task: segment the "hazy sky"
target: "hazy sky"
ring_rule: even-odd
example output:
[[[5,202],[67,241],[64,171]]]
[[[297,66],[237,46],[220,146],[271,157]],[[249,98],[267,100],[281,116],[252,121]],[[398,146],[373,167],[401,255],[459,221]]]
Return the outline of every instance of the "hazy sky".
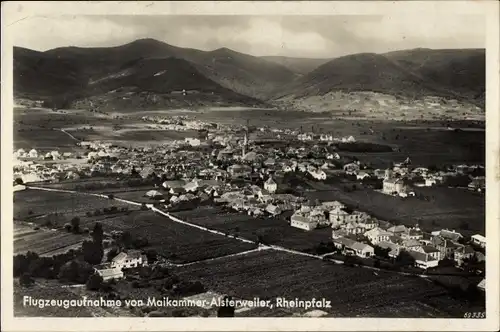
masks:
[[[241,52],[256,55],[281,55],[299,57],[324,57],[328,58],[352,53],[367,52],[379,53],[388,51],[421,47],[428,48],[485,48],[485,20],[483,16],[437,15],[418,16],[414,15],[382,16],[202,16],[165,16],[85,16],[31,17],[18,22],[13,25],[15,45],[43,51],[57,47],[66,46],[94,47],[99,46],[117,46],[141,38],[153,38],[177,46],[209,50],[225,47]]]

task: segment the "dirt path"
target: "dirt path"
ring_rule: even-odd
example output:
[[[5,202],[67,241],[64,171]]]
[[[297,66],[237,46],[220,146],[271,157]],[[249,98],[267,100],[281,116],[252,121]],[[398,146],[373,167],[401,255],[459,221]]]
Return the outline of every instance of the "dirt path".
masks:
[[[73,139],[73,140],[77,141],[81,141],[81,140],[75,137],[74,136],[63,129],[60,129],[58,130],[64,133]]]

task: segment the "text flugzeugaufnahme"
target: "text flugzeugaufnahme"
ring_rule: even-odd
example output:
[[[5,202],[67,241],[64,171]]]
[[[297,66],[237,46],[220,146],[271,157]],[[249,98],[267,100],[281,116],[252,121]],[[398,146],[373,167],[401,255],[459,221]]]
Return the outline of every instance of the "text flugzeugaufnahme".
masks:
[[[259,298],[255,298],[251,300],[237,299],[226,299],[215,297],[211,299],[174,299],[166,297],[159,298],[153,297],[145,299],[111,300],[102,298],[92,299],[84,297],[77,299],[50,299],[34,298],[30,296],[23,296],[23,306],[28,307],[37,307],[41,309],[49,307],[58,307],[67,309],[73,307],[141,307],[145,306],[156,307],[202,307],[206,308],[213,307],[229,306],[237,308],[242,307],[256,308],[256,307],[279,308],[300,308],[305,309],[318,308],[331,308],[331,302],[323,298],[318,300],[314,298],[310,300],[290,299],[279,297],[274,300],[264,300]]]

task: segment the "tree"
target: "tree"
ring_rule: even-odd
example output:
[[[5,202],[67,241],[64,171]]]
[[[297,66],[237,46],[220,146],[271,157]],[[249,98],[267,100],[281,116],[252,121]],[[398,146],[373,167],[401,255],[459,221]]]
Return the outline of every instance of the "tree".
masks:
[[[115,247],[113,248],[107,252],[106,259],[108,262],[112,261],[112,260],[118,253],[118,249]]]
[[[71,219],[72,232],[73,231],[74,233],[78,233],[79,231],[80,218],[76,216]]]
[[[18,185],[22,185],[24,183],[22,179],[20,178],[16,178],[15,180],[15,184]]]
[[[97,243],[102,245],[102,243],[104,236],[104,232],[102,226],[102,224],[98,222],[96,222],[92,231],[92,233],[91,235],[93,239],[93,241]]]
[[[399,265],[404,266],[410,266],[414,265],[415,261],[415,259],[411,254],[406,251],[402,250],[398,255],[396,258],[396,261]]]
[[[103,246],[102,248],[102,243],[100,243],[93,241],[84,241],[82,245],[82,251],[84,260],[88,263],[94,265],[101,264],[104,253]]]
[[[99,274],[95,273],[91,275],[90,276],[86,283],[86,287],[88,290],[92,290],[95,291],[100,290],[103,285],[103,279]]]
[[[27,273],[24,273],[20,276],[19,281],[20,285],[24,287],[29,287],[35,283],[34,279]]]
[[[65,230],[69,232],[70,232],[72,228],[71,224],[67,223],[65,223],[64,226]]]
[[[108,198],[112,200],[113,198],[114,200],[114,195],[112,194],[108,194]]]
[[[380,257],[387,258],[390,251],[390,249],[388,248],[383,248],[379,246],[374,246],[374,251],[375,255]]]

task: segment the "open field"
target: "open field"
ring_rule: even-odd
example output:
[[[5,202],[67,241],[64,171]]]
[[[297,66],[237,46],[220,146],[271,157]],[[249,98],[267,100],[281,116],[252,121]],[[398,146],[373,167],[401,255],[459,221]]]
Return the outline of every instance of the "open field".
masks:
[[[154,249],[161,255],[166,257],[176,263],[183,263],[207,259],[236,253],[252,249],[256,247],[256,245],[245,243],[219,235],[210,233],[174,222],[163,216],[157,214],[151,211],[135,211],[121,219],[119,218],[101,221],[105,230],[124,230],[123,223],[134,226],[128,230],[134,236],[139,236],[147,239],[149,243],[148,249]]]
[[[19,220],[32,219],[46,215],[56,213],[60,215],[65,215],[70,218],[79,215],[83,215],[87,212],[97,209],[109,208],[113,206],[120,207],[127,207],[130,205],[114,200],[87,195],[47,191],[32,189],[28,189],[14,193],[14,218]]]
[[[52,230],[42,229],[34,230],[33,226],[18,222],[14,222],[14,254],[23,254],[28,251],[32,251],[42,256],[51,256],[56,254],[65,252],[72,248],[79,247],[85,238],[87,236],[80,234],[75,234]]]
[[[333,308],[323,309],[336,317],[419,317],[423,316],[434,317],[462,317],[464,312],[471,309],[449,297],[445,289],[419,277],[404,276],[394,273],[378,271],[376,275],[370,269],[353,268],[280,252],[266,251],[178,268],[174,271],[182,278],[199,280],[213,291],[234,296],[240,298],[251,299],[255,297],[272,300],[277,297],[284,297],[290,300],[296,298],[305,300],[325,298],[331,302]],[[252,310],[247,314],[261,316]]]
[[[318,229],[311,231],[307,231],[295,228],[290,226],[284,218],[255,218],[242,213],[230,212],[223,212],[220,208],[210,207],[198,207],[198,209],[173,213],[173,214],[181,219],[201,226],[233,234],[237,234],[241,237],[256,241],[259,235],[266,244],[273,244],[296,250],[305,250],[313,247],[317,245],[321,242],[327,242],[331,240],[331,228]]]
[[[317,184],[318,191],[311,191],[306,193],[308,198],[324,201],[338,200],[370,214],[380,219],[403,224],[410,226],[419,223],[420,227],[427,230],[434,230],[442,228],[454,229],[468,235],[479,232],[484,234],[485,226],[485,196],[462,189],[433,187],[429,188],[415,188],[414,192],[431,198],[427,201],[416,197],[403,198],[390,196],[368,189],[359,190],[348,192],[334,185],[329,186],[331,190],[325,190],[325,184]]]

